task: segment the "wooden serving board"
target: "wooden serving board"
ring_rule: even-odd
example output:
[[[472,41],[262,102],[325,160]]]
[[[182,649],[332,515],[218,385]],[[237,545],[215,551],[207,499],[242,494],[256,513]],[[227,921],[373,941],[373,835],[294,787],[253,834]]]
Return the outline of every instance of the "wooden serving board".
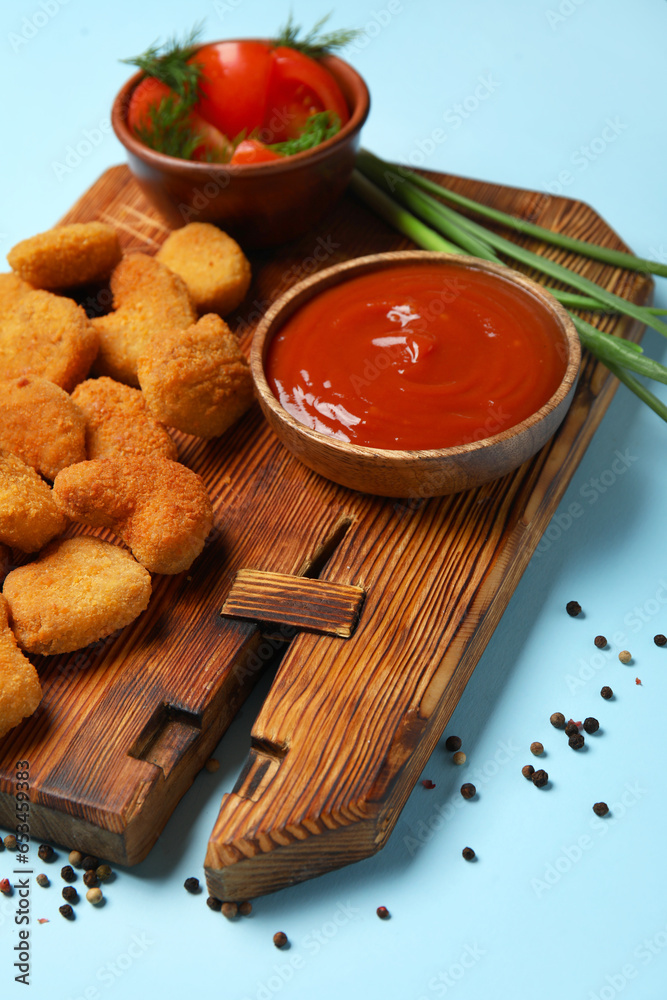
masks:
[[[230,433],[212,443],[178,435],[181,461],[202,475],[214,501],[215,525],[204,551],[187,574],[154,578],[154,594],[146,613],[121,633],[76,653],[37,660],[45,696],[37,713],[0,741],[0,822],[12,829],[15,820],[14,769],[17,760],[30,761],[32,837],[82,849],[118,863],[135,864],[147,854],[175,806],[219,740],[263,666],[281,644],[287,651],[254,728],[247,763],[232,794],[226,795],[205,856],[209,891],[222,899],[248,899],[362,858],[382,847],[428,757],[432,751],[617,386],[602,366],[586,357],[573,406],[556,436],[534,459],[509,476],[473,491],[438,499],[385,500],[345,490],[307,470],[281,446],[255,407]],[[252,256],[254,281],[246,302],[232,322],[241,328],[246,349],[255,323],[279,294],[314,270],[351,257],[410,246],[352,197],[346,197],[313,233],[288,246]],[[123,166],[109,169],[62,221],[102,220],[115,224],[127,249],[155,252],[168,231]],[[623,249],[621,241],[590,207],[570,200],[446,176],[456,190],[555,229]],[[553,250],[547,253],[638,303],[651,299],[651,280]],[[642,331],[638,324],[608,316],[599,323],[637,341]]]

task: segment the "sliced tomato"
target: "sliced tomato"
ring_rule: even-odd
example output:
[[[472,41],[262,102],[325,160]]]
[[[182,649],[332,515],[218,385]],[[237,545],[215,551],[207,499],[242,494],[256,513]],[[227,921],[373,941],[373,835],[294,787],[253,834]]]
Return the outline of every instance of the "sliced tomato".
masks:
[[[143,130],[152,130],[153,124],[150,111],[152,107],[158,108],[162,101],[170,97],[178,99],[176,94],[165,84],[151,77],[145,77],[133,91],[128,109],[127,122],[132,131],[140,138]],[[186,115],[187,122],[194,133],[201,137],[201,142],[192,152],[192,159],[203,161],[228,162],[231,151],[231,145],[227,138],[216,128],[193,110]]]
[[[232,140],[243,132],[247,134],[261,127],[265,116],[268,85],[272,67],[273,55],[269,45],[261,41],[250,40],[241,42],[229,41],[203,46],[191,59],[202,66],[202,78],[200,86],[202,97],[197,105],[197,111],[209,122]]]
[[[272,161],[284,158],[259,141],[252,139],[247,139],[240,142],[236,147],[230,161],[231,164],[252,164]]]
[[[325,67],[315,60],[296,50],[286,47],[278,47],[273,50],[273,69],[269,83],[266,109],[263,125],[263,137],[268,136],[267,141],[273,143],[295,138],[302,132],[307,120],[312,114],[327,110],[334,112],[340,120],[341,126],[349,120],[349,112],[345,99],[337,82]]]
[[[153,106],[158,106],[162,99],[173,95],[173,91],[165,84],[152,77],[145,77],[135,88],[131,96],[128,110],[127,121],[130,128],[135,134],[142,128],[148,127],[150,123],[149,109]]]

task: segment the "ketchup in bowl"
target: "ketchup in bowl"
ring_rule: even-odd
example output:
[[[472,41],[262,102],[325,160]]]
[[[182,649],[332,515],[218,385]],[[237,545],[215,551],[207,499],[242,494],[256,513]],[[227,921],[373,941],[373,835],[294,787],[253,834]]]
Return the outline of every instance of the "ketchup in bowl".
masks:
[[[346,442],[376,449],[426,450],[447,448],[488,438],[514,426],[541,409],[558,389],[567,368],[567,348],[559,322],[536,295],[495,273],[452,263],[445,271],[436,263],[424,262],[372,271],[333,285],[300,306],[272,338],[265,363],[266,377],[275,396],[290,416],[311,429]]]

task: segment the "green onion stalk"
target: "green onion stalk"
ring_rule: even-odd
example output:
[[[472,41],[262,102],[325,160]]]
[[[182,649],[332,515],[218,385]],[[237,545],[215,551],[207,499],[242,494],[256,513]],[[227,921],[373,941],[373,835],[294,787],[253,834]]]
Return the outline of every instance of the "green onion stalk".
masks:
[[[666,310],[638,305],[621,297],[565,266],[516,244],[452,208],[452,204],[523,234],[617,267],[667,277],[667,265],[557,233],[467,198],[404,167],[386,162],[364,150],[358,154],[351,189],[380,216],[423,249],[470,255],[499,264],[505,264],[500,254],[575,290],[551,287],[547,290],[568,310],[621,313],[667,336],[667,324],[659,318]],[[645,356],[641,346],[598,329],[578,315],[570,313],[583,347],[596,357],[622,382],[666,422],[667,406],[635,377],[639,375],[667,384],[667,367]]]

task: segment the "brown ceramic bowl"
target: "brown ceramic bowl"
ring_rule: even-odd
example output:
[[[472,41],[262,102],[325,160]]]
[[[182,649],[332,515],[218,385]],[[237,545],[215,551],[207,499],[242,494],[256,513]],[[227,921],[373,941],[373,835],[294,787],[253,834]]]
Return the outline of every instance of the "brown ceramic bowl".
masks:
[[[579,338],[568,314],[543,286],[508,268],[474,258],[427,251],[401,251],[358,258],[338,264],[306,279],[292,288],[269,309],[255,333],[251,351],[251,367],[261,407],[270,425],[285,446],[308,467],[340,485],[367,493],[388,497],[419,498],[444,495],[475,487],[513,471],[535,454],[554,433],[564,418],[573,396],[581,355]],[[436,450],[408,451],[375,449],[348,443],[315,431],[300,423],[282,407],[267,382],[264,365],[270,340],[301,305],[333,285],[378,269],[396,268],[419,261],[442,264],[444,279],[451,264],[492,273],[511,283],[515,289],[545,307],[555,320],[562,339],[562,351],[566,364],[564,375],[556,391],[539,410],[518,424],[502,432],[475,442]]]
[[[237,239],[245,249],[276,245],[298,237],[313,227],[343,193],[352,172],[362,126],[368,115],[371,100],[363,78],[346,62],[332,55],[323,58],[322,63],[337,80],[350,110],[350,119],[335,136],[311,150],[275,161],[252,165],[220,165],[183,160],[156,152],[139,141],[128,128],[127,112],[132,92],[144,75],[138,72],[121,89],[113,104],[111,118],[115,133],[127,150],[129,167],[146,196],[158,209],[173,228],[195,221],[216,223]]]

